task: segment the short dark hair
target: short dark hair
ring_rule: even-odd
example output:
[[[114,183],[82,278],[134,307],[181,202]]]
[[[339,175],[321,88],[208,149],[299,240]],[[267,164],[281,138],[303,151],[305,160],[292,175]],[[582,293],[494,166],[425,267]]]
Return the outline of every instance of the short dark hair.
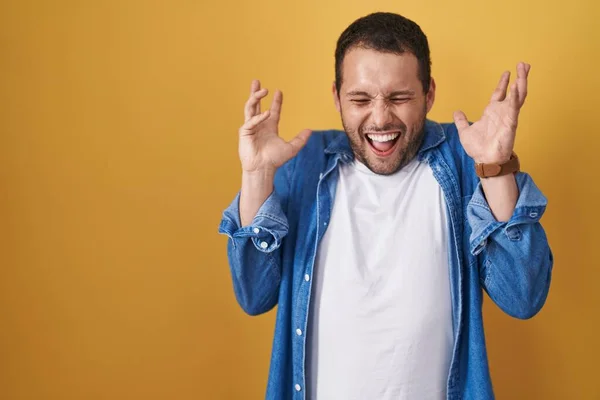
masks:
[[[342,66],[344,58],[348,51],[357,47],[375,50],[381,52],[400,54],[407,52],[414,54],[418,61],[419,68],[418,76],[422,84],[424,93],[429,92],[431,77],[431,63],[429,46],[426,35],[416,23],[398,14],[383,12],[376,12],[360,18],[347,27],[338,39],[335,54],[335,77],[336,87],[339,94],[342,83]]]

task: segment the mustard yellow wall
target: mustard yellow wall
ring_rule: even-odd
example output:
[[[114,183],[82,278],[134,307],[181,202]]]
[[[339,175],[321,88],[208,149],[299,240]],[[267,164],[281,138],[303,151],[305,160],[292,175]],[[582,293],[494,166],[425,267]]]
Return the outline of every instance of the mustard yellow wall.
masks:
[[[294,1],[65,1],[5,0],[0,3],[0,399],[112,399],[258,399],[264,396],[275,313],[251,319],[235,303],[226,260],[226,239],[216,234],[221,213],[237,191],[240,175],[237,157],[237,132],[250,80],[258,76],[269,89],[281,88],[285,94],[283,135],[288,138],[303,128],[340,127],[329,92],[333,74],[333,53],[336,37],[355,18],[377,9],[399,12],[417,21],[429,36],[439,96],[430,118],[448,122],[455,108],[462,108],[471,120],[478,118],[501,72],[522,60],[532,63],[530,93],[518,133],[517,148],[523,164],[549,198],[550,206],[543,221],[556,257],[553,285],[545,309],[533,320],[522,322],[504,315],[488,301],[484,307],[492,375],[499,399],[600,399],[599,370],[600,261],[598,165],[600,147],[598,111],[600,105],[598,8],[593,0],[551,1]]]

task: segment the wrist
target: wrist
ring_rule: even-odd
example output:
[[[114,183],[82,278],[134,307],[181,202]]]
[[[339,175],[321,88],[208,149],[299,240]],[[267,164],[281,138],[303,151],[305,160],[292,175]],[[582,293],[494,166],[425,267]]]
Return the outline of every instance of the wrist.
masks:
[[[274,181],[275,171],[271,170],[257,170],[255,171],[243,171],[242,178],[240,201],[239,205],[240,209],[240,219],[243,227],[250,224],[256,215],[261,206],[273,192],[274,188]]]
[[[512,153],[507,156],[505,155],[487,156],[486,158],[485,156],[473,158],[474,162],[477,164],[503,164],[507,162],[513,157],[514,153]]]
[[[259,183],[262,182],[273,182],[276,173],[276,169],[260,169],[258,170],[253,170],[251,171],[247,170],[243,170],[242,175],[242,179],[243,181]]]
[[[481,161],[475,160],[475,173],[481,178],[489,178],[505,176],[510,174],[514,174],[520,171],[520,162],[518,156],[513,152],[509,158],[507,159],[498,158],[499,161]]]
[[[263,200],[273,191],[275,172],[274,170],[257,170],[255,171],[244,171],[242,175],[242,196],[248,198],[258,200],[258,201]]]

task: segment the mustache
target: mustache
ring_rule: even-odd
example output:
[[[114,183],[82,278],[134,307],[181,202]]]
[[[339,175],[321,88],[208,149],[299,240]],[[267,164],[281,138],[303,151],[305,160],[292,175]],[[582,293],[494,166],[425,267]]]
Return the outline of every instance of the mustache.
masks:
[[[380,133],[397,132],[401,132],[402,134],[406,132],[406,126],[403,124],[394,123],[396,124],[387,124],[381,127],[374,125],[368,125],[359,127],[359,133],[363,134],[370,133]]]

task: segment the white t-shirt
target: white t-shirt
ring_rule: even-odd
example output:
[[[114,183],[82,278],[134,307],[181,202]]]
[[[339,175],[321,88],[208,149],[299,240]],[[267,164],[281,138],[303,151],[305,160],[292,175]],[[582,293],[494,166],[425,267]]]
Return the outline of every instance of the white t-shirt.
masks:
[[[377,175],[360,163],[341,164],[338,184],[330,222],[319,248],[315,267],[308,328],[307,385],[309,400],[380,400],[391,399],[440,400],[446,398],[446,385],[452,353],[453,339],[452,314],[448,260],[446,207],[442,190],[428,165],[415,159],[395,174],[388,176]]]

